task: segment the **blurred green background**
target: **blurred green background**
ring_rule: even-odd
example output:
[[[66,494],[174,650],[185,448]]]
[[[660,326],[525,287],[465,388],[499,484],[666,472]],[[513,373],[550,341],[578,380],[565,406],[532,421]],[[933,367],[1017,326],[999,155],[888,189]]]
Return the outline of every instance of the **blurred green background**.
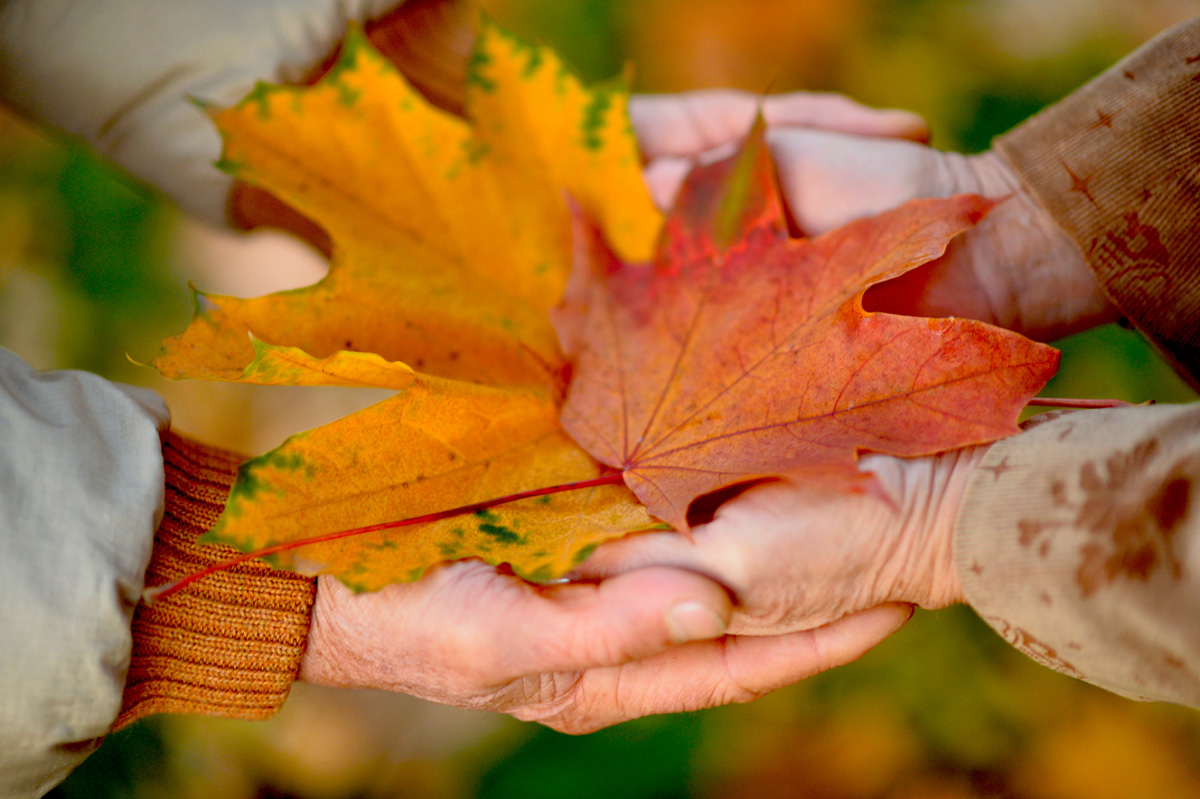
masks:
[[[918,615],[907,628],[858,662],[744,706],[635,722],[579,739],[501,718],[437,707],[404,697],[298,687],[281,714],[265,724],[178,717],[152,717],[113,737],[52,795],[60,797],[551,797],[986,797],[1166,799],[1200,796],[1200,714],[1174,707],[1129,702],[1037,666],[1010,648],[967,609]],[[637,90],[666,91],[704,87],[839,90],[872,104],[914,109],[932,121],[936,147],[974,151],[986,148],[991,138],[1077,86],[1165,27],[1200,12],[1200,2],[1181,0],[842,0],[495,0],[485,3],[502,23],[531,39],[552,43],[588,78],[607,78],[632,63]],[[233,241],[200,229],[72,144],[42,136],[16,120],[1,118],[0,151],[0,342],[39,367],[78,367],[162,389],[183,429],[226,446],[257,452],[291,430],[260,430],[283,415],[297,429],[339,414],[343,399],[308,401],[287,390],[165,385],[125,358],[149,358],[161,336],[183,329],[189,313],[186,282],[193,278],[205,289],[252,292],[242,273],[274,258],[284,281],[308,282],[320,271],[309,251],[258,236]],[[1062,342],[1063,367],[1046,394],[1182,402],[1195,397],[1136,334],[1112,325]]]

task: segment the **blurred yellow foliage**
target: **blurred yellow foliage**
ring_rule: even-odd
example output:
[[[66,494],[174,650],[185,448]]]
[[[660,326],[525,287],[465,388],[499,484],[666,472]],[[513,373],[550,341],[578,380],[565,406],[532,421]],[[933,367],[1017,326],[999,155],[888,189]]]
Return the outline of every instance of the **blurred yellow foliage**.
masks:
[[[834,73],[845,42],[856,39],[873,0],[844,0],[835,4],[821,0],[745,0],[736,4],[723,0],[647,0],[632,5],[629,47],[641,83],[663,92],[703,87],[733,87],[755,92],[827,84]]]
[[[1180,731],[1159,708],[1141,706],[1106,695],[1096,695],[1080,705],[1076,713],[1054,725],[1036,730],[1028,760],[1018,765],[1014,778],[1023,795],[1040,799],[1194,799],[1200,795],[1200,766],[1181,743]]]

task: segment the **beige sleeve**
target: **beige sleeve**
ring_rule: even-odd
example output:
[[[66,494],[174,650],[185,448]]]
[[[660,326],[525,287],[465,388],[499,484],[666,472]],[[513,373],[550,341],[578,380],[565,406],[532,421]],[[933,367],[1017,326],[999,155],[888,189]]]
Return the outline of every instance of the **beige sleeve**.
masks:
[[[1200,404],[1048,414],[1028,424],[1025,433],[992,446],[969,488],[955,528],[958,565],[968,602],[1008,641],[1040,663],[1130,697],[1200,705],[1200,408]],[[997,140],[996,149],[1007,158],[1030,190],[1076,240],[1113,301],[1195,387],[1200,383],[1200,18],[1168,31],[1074,94]]]
[[[1200,496],[1200,404],[1046,414],[1030,424],[1022,435],[994,444],[976,474],[959,515],[956,536],[959,571],[969,604],[1011,643],[1041,663],[1127,696],[1200,706]]]

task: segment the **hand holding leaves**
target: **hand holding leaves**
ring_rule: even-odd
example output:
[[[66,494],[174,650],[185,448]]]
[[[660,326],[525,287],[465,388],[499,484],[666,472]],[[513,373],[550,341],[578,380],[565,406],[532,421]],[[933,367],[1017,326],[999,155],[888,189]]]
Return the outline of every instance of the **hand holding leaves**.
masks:
[[[582,733],[649,714],[695,710],[733,702],[745,702],[816,673],[853,660],[905,623],[908,608],[889,605],[845,618],[821,629],[769,637],[720,636],[730,613],[730,600],[721,587],[688,570],[644,568],[597,583],[537,587],[498,572],[476,561],[441,566],[416,583],[392,585],[378,592],[353,594],[331,577],[321,577],[309,643],[299,677],[318,684],[396,690],[454,706],[504,712],[570,733]]]
[[[214,114],[226,135],[225,168],[276,193],[327,231],[334,263],[319,285],[258,300],[202,296],[190,329],[169,343],[156,364],[164,373],[267,383],[387,385],[399,395],[335,424],[299,436],[246,466],[213,537],[249,549],[273,543],[276,565],[323,575],[303,677],[320,683],[391,688],[462,706],[495,708],[576,732],[635,716],[745,700],[857,656],[904,622],[907,609],[852,601],[789,619],[772,637],[732,637],[665,650],[669,644],[721,635],[731,608],[722,588],[692,572],[651,568],[587,585],[537,587],[470,560],[506,565],[527,578],[547,581],[570,571],[601,541],[672,524],[683,530],[692,499],[741,481],[798,473],[844,487],[858,483],[857,452],[864,448],[915,456],[1013,433],[1016,412],[1054,369],[1057,354],[1017,337],[961,320],[922,320],[862,312],[863,291],[936,256],[993,205],[978,196],[925,202],[811,241],[789,239],[760,130],[737,156],[696,171],[664,225],[645,188],[621,89],[583,87],[543,48],[529,48],[484,25],[470,68],[465,121],[433,109],[354,35],[333,70],[312,88],[262,88],[237,107]],[[877,132],[916,131],[911,118],[884,120],[862,109],[821,101]],[[738,617],[783,611],[750,602]],[[838,496],[847,507],[874,499],[854,492]],[[700,531],[716,542],[721,520]],[[738,573],[712,570],[737,588]],[[437,517],[396,530],[392,522]],[[545,488],[544,497],[508,501]]]
[[[860,610],[898,601],[934,610],[963,600],[954,553],[953,524],[963,495],[987,447],[981,446],[916,459],[867,454],[860,463],[877,480],[879,494],[830,491],[798,480],[784,480],[758,486],[720,506],[711,522],[692,528],[692,542],[671,534],[638,535],[603,547],[579,568],[578,577],[594,579],[648,566],[667,566],[691,570],[719,581],[735,595],[735,606],[728,632],[740,635],[776,635],[816,627]]]
[[[861,481],[854,463],[860,448],[913,456],[1015,433],[1015,414],[1056,368],[1057,353],[1013,335],[966,320],[925,320],[862,312],[863,291],[939,255],[951,237],[971,226],[993,203],[971,195],[914,204],[812,240],[789,238],[760,128],[736,155],[693,172],[647,264],[661,219],[643,185],[619,89],[585,89],[544,49],[526,47],[484,24],[472,63],[466,103],[470,124],[432,108],[359,38],[348,39],[339,63],[313,88],[261,88],[243,103],[216,116],[226,135],[225,164],[272,189],[329,230],[334,254],[330,275],[317,286],[255,300],[205,297],[189,330],[170,342],[156,363],[164,373],[270,382],[385,384],[403,393],[337,423],[296,437],[247,466],[212,537],[248,550],[271,544],[277,566],[332,573],[361,590],[411,578],[441,561],[477,557],[541,581],[566,573],[599,542],[667,522],[682,530],[693,499],[736,483],[800,471],[845,489]],[[573,260],[576,272],[552,330],[548,313],[562,295]],[[363,145],[329,154],[329,136]],[[391,523],[432,515],[430,522],[381,531]],[[350,538],[342,533],[366,526],[375,532]],[[552,488],[536,500],[508,500]],[[457,507],[476,514],[445,520]]]
[[[893,139],[847,136],[836,132],[793,128],[774,128],[767,133],[790,216],[806,235],[824,234],[853,220],[875,215],[915,198],[938,198],[968,192],[1002,201],[980,224],[952,242],[944,256],[875,289],[868,299],[871,309],[921,316],[956,316],[985,321],[1045,342],[1115,319],[1117,315],[1074,241],[1023,184],[1001,155],[993,151],[967,156]],[[658,192],[671,192],[671,185],[659,185]]]

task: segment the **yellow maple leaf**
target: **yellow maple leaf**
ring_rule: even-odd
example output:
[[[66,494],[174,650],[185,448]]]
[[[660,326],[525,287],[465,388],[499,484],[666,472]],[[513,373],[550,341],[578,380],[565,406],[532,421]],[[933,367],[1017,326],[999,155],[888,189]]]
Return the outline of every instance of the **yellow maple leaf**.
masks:
[[[634,260],[648,259],[662,221],[641,180],[639,158],[626,113],[627,92],[617,86],[586,89],[547,48],[525,46],[485,21],[481,25],[466,97],[469,122],[430,106],[355,28],[349,31],[338,63],[315,86],[260,86],[238,105],[212,114],[226,141],[221,165],[237,177],[267,189],[322,226],[334,242],[330,274],[315,286],[250,300],[200,294],[195,319],[184,333],[167,341],[153,365],[166,376],[239,380],[254,354],[248,333],[268,343],[294,346],[320,359],[342,350],[370,352],[428,373],[496,385],[553,386],[564,363],[546,312],[560,300],[571,264],[569,194],[602,223],[618,251]]]
[[[434,108],[353,28],[333,69],[314,85],[303,87],[260,86],[239,105],[212,114],[225,140],[222,165],[237,177],[271,192],[324,228],[332,241],[331,272],[314,286],[249,300],[197,293],[197,311],[187,330],[166,342],[154,365],[165,375],[276,384],[383,386],[402,393],[327,426],[295,436],[275,450],[245,464],[221,518],[204,540],[230,544],[249,552],[467,506],[551,486],[595,480],[604,468],[566,435],[557,421],[564,361],[548,313],[560,301],[572,264],[572,200],[601,222],[619,250],[634,259],[649,259],[662,221],[641,180],[640,162],[620,86],[586,89],[548,49],[520,44],[484,20],[468,74],[465,120]],[[376,589],[394,581],[415,579],[432,564],[476,556],[538,581],[556,578],[573,568],[596,544],[632,531],[663,528],[622,484],[604,484],[477,509],[477,513],[283,549],[270,557],[281,568],[334,574],[355,589]]]
[[[244,465],[220,521],[202,540],[231,544],[245,552],[343,529],[411,518],[558,484],[591,480],[601,475],[601,467],[560,429],[556,403],[542,391],[482,386],[419,375],[402,394],[333,423],[293,437],[277,449]],[[622,484],[601,485],[512,502],[441,520],[315,543],[271,555],[273,566],[309,573],[331,573],[356,590],[373,590],[395,581],[416,579],[433,563],[475,556],[494,564],[506,563],[527,579],[548,580],[568,572],[599,543],[635,530],[664,529]]]
[[[317,385],[370,386],[401,391],[407,389],[414,381],[416,374],[407,364],[387,361],[374,353],[339,351],[329,357],[318,359],[297,348],[273,345],[254,339],[252,343],[256,357],[242,372],[242,381],[269,385]]]

